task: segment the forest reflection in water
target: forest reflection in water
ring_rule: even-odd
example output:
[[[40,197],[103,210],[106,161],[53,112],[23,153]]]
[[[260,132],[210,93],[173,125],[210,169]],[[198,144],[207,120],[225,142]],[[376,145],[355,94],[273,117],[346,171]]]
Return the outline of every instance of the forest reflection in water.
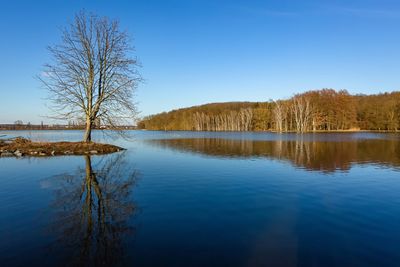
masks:
[[[178,150],[184,152],[196,153],[208,156],[216,157],[237,158],[265,157],[272,159],[285,160],[290,162],[296,167],[311,171],[333,172],[338,170],[343,171],[347,171],[351,168],[352,164],[361,164],[365,163],[374,164],[381,166],[398,168],[400,165],[400,141],[393,139],[366,139],[346,141],[322,141],[304,140],[301,138],[294,140],[279,140],[270,141],[238,139],[204,138],[183,138],[181,139],[166,139],[148,140],[149,143],[156,146]]]
[[[138,173],[124,162],[124,152],[107,157],[102,158],[96,164],[92,163],[92,156],[84,156],[85,168],[81,168],[72,174],[62,174],[50,178],[56,183],[55,198],[51,205],[51,209],[55,215],[50,227],[50,234],[56,235],[56,241],[51,247],[52,252],[59,249],[63,259],[56,265],[75,266],[114,266],[122,264],[125,255],[123,242],[135,229],[129,222],[136,209],[135,204],[132,199],[132,190],[137,180]]]

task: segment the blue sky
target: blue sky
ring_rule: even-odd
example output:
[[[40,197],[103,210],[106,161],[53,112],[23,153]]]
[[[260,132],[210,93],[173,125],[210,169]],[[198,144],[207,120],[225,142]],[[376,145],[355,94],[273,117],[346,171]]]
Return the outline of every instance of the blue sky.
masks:
[[[323,88],[347,89],[351,93],[373,93],[400,90],[400,2],[396,0],[313,0],[239,1],[174,0],[112,1],[101,0],[93,1],[10,1],[1,1],[0,16],[0,93],[1,97],[0,114],[0,123],[13,123],[16,119],[34,123],[47,122],[46,93],[34,77],[41,73],[43,64],[51,60],[46,46],[60,42],[60,30],[81,9],[120,20],[122,28],[127,30],[134,39],[136,53],[142,64],[141,73],[146,81],[138,87],[136,96],[142,116],[183,107],[213,102],[236,101],[266,101],[270,99],[287,98],[298,92]]]

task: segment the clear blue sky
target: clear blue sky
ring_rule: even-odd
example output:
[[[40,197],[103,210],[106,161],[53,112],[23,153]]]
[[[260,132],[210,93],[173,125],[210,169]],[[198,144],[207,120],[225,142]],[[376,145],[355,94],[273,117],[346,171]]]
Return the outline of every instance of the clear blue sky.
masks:
[[[111,1],[107,0],[85,1],[25,1],[0,1],[0,31],[1,35],[0,50],[0,123],[11,123],[17,120],[35,123],[48,120],[40,116],[48,114],[44,98],[46,94],[34,76],[40,74],[43,64],[50,60],[45,46],[59,42],[60,30],[80,9],[119,19],[122,27],[128,31],[135,40],[136,53],[143,65],[141,72],[147,82],[138,88],[137,99],[142,116],[176,108],[212,102],[235,101],[265,101],[269,99],[288,98],[294,93],[312,89],[328,88],[345,89],[352,93],[375,93],[400,89],[400,0],[313,0],[237,1],[175,0]]]

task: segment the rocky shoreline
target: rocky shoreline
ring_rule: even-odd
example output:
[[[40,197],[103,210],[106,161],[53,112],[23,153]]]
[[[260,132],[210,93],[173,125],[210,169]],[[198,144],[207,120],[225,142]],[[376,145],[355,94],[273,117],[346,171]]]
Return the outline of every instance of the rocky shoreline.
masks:
[[[82,142],[33,142],[30,140],[23,138],[19,137],[11,140],[0,140],[0,157],[22,157],[26,156],[35,157],[43,157],[67,155],[100,155],[118,152],[125,149],[120,147],[108,144],[96,143],[92,142],[88,143]]]

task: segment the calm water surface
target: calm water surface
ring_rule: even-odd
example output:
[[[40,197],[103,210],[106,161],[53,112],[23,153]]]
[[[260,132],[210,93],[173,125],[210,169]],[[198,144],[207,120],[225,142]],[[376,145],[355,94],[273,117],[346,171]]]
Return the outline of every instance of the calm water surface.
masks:
[[[128,133],[133,139],[126,140],[95,133],[95,140],[112,143],[128,148],[125,152],[104,156],[74,156],[39,158],[0,158],[0,266],[7,266],[400,266],[400,136],[395,134],[358,133],[354,134],[309,134],[305,135],[258,133],[210,133],[133,131]],[[0,132],[12,136],[22,135],[37,140],[81,140],[82,133],[78,131],[34,131],[30,132]]]

